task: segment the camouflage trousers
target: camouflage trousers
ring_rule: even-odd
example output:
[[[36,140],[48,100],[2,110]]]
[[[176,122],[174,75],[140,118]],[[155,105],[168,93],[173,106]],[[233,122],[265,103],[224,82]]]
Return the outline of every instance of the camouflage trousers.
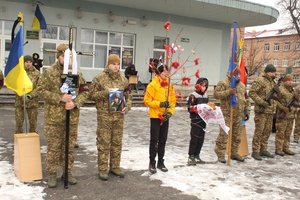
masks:
[[[232,135],[231,150],[231,154],[238,154],[239,145],[241,141],[242,120],[242,116],[241,113],[235,113],[233,114],[232,131]],[[216,141],[215,152],[217,154],[218,158],[224,158],[228,140],[228,134],[226,134],[220,127],[220,131]],[[230,120],[231,122],[230,116],[230,112],[228,113],[223,113],[225,121],[226,126],[230,126]]]
[[[28,116],[29,128],[29,132],[36,132],[37,124],[38,108],[26,108],[27,116]],[[14,133],[21,133],[25,132],[23,130],[24,114],[24,110],[22,106],[18,106],[15,108],[15,112],[16,128],[16,132]],[[26,129],[25,131],[27,131]]]
[[[65,136],[66,134],[65,125],[45,125],[44,130],[47,146],[46,165],[46,169],[48,173],[52,173],[56,172],[59,167],[63,167],[65,162],[64,160],[65,152]],[[69,151],[68,158],[69,156],[68,164],[68,168],[69,172],[71,172],[74,162],[74,147],[77,140],[77,136],[78,124],[71,124],[69,130]]]
[[[98,171],[108,171],[108,164],[112,169],[121,167],[120,165],[122,146],[123,130],[124,118],[123,114],[119,113],[114,113],[112,114],[104,114],[96,117],[98,121],[97,130],[97,138],[98,160]]]
[[[259,152],[265,150],[267,150],[269,136],[270,136],[272,129],[273,118],[273,114],[268,114],[255,112],[254,120],[255,124],[255,129],[252,142],[252,148],[253,152]]]
[[[297,113],[295,121],[294,138],[295,141],[299,141],[300,137],[300,111],[298,112]]]
[[[277,132],[276,130],[275,145],[276,151],[281,151],[290,149],[289,148],[291,132],[292,133],[294,119],[277,119],[276,122],[276,126]]]

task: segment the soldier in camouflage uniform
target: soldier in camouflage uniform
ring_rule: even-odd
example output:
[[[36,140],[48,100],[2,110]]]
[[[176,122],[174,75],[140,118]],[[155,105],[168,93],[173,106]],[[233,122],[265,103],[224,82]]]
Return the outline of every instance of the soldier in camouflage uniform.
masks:
[[[300,110],[298,107],[296,114],[295,122],[294,135],[294,142],[297,143],[299,142],[300,134]],[[296,96],[298,96],[299,98],[300,92],[300,85],[296,86],[298,87],[295,87]]]
[[[245,159],[238,154],[239,145],[241,141],[242,119],[248,119],[250,110],[247,106],[247,101],[245,97],[246,89],[244,84],[239,80],[239,76],[237,76],[236,81],[237,81],[236,88],[231,88],[231,80],[229,72],[226,79],[222,81],[219,81],[215,89],[214,94],[214,98],[220,99],[220,103],[221,109],[223,113],[226,125],[229,126],[231,118],[230,115],[230,111],[232,107],[230,98],[232,94],[236,95],[237,101],[237,105],[233,108],[232,127],[231,159],[243,162]],[[215,152],[218,157],[218,161],[222,163],[226,163],[225,157],[225,153],[228,140],[228,135],[220,127],[220,132],[218,136],[216,141]]]
[[[79,77],[79,86],[76,90],[77,97],[72,100],[72,95],[61,92],[62,81],[60,76],[63,74],[64,52],[68,46],[64,44],[60,44],[57,48],[58,51],[57,56],[57,61],[49,69],[45,70],[38,83],[38,91],[40,96],[44,99],[45,103],[44,107],[45,117],[44,133],[46,138],[47,146],[46,165],[46,169],[49,175],[48,180],[48,187],[57,187],[57,169],[64,164],[64,158],[66,118],[66,110],[70,110],[69,144],[68,179],[70,184],[76,184],[77,180],[71,174],[74,161],[74,148],[77,138],[77,131],[79,119],[79,109],[84,103],[88,96],[88,91],[81,90],[86,83],[81,73],[78,73]]]
[[[282,156],[286,155],[284,154],[290,155],[294,155],[295,153],[289,149],[290,137],[292,132],[296,109],[297,108],[293,107],[288,108],[288,103],[295,95],[295,93],[292,86],[292,76],[290,75],[286,75],[282,80],[282,82],[280,86],[279,85],[280,97],[278,100],[280,103],[277,104],[276,128],[275,147],[275,154]]]
[[[108,180],[108,166],[109,168],[109,172],[117,176],[122,177],[126,176],[122,170],[121,171],[120,165],[122,146],[123,131],[124,119],[124,114],[131,109],[131,95],[129,90],[127,90],[128,86],[128,81],[120,72],[120,60],[119,56],[115,54],[111,54],[108,58],[108,62],[105,69],[93,79],[92,84],[93,89],[91,93],[91,98],[96,101],[97,115],[97,132],[98,166],[99,178],[104,181]],[[125,98],[126,105],[121,112],[117,112],[109,111],[109,90],[113,88],[117,88],[122,91]]]
[[[266,101],[266,97],[272,89],[272,88],[277,86],[274,80],[276,75],[276,68],[272,64],[268,64],[265,68],[263,74],[254,80],[252,84],[249,92],[249,96],[251,97],[255,104],[255,110],[254,108],[255,115],[254,119],[255,123],[255,129],[253,138],[252,143],[252,152],[251,156],[256,160],[262,160],[261,156],[271,158],[275,157],[267,150],[268,140],[272,130],[273,113],[275,113],[276,109],[276,104],[275,100],[271,99],[270,104]]]
[[[0,90],[3,86],[4,82],[4,78],[2,70],[0,68]]]
[[[32,57],[28,55],[27,54],[24,58],[25,71],[32,82],[33,84],[33,89],[30,93],[26,94],[25,95],[25,105],[29,121],[30,128],[29,128],[29,132],[37,132],[36,130],[37,126],[38,104],[37,83],[40,76],[40,72],[32,65]],[[15,102],[15,111],[16,129],[15,133],[23,133],[24,111],[24,96],[20,96],[16,95]],[[24,130],[27,132],[28,130]]]

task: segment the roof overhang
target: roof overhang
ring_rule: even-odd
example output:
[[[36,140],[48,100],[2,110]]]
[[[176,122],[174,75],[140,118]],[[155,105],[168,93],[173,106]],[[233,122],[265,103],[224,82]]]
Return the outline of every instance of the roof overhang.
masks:
[[[228,24],[232,24],[235,20],[238,23],[239,27],[247,27],[252,26],[265,25],[270,24],[276,22],[279,15],[279,11],[272,7],[254,3],[240,0],[108,0],[81,0],[87,3],[89,2],[98,3],[141,10],[163,13],[165,14],[181,16],[191,18],[204,20],[211,21]]]

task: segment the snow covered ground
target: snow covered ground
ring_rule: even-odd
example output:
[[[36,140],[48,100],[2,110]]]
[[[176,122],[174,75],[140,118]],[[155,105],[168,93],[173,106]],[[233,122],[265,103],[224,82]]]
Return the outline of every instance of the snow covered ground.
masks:
[[[234,160],[230,166],[216,162],[217,158],[213,150],[218,132],[218,126],[209,124],[203,149],[201,153],[201,158],[209,163],[195,166],[186,166],[190,127],[187,112],[182,109],[177,109],[176,113],[171,119],[165,158],[165,163],[169,170],[166,174],[160,171],[156,174],[150,175],[147,170],[148,166],[149,124],[146,108],[134,108],[127,115],[125,119],[125,123],[121,166],[127,171],[134,170],[144,171],[142,175],[147,177],[151,180],[157,179],[162,181],[162,186],[167,186],[175,188],[186,194],[193,195],[201,199],[209,200],[212,199],[224,200],[239,199],[247,200],[258,199],[270,199],[274,200],[287,199],[299,199],[300,191],[300,166],[299,162],[300,154],[300,145],[291,142],[291,149],[297,153],[295,156],[287,156],[281,157],[277,156],[273,159],[265,159],[259,162],[254,160],[249,156],[244,163],[238,163]],[[5,154],[6,151],[13,148],[13,144],[7,142],[0,138],[0,199],[44,199],[46,194],[43,187],[32,184],[26,184],[20,183],[14,175],[13,168]],[[79,140],[80,147],[87,155],[97,155],[96,142],[96,112],[95,108],[83,108],[81,112],[78,141]],[[247,126],[247,131],[249,152],[251,152],[251,139],[254,131],[253,112],[251,118]],[[271,152],[274,152],[274,138],[275,134],[271,134],[269,146]],[[78,160],[74,165],[78,168],[83,167]],[[45,146],[42,148],[45,153]]]

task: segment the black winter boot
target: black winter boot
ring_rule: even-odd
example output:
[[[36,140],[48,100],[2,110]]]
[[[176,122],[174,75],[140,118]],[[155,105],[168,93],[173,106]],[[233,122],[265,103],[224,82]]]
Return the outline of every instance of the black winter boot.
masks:
[[[153,174],[155,174],[157,172],[156,169],[156,161],[154,160],[155,161],[150,161],[149,164],[149,168],[148,168],[150,173]]]
[[[160,159],[162,160],[159,160],[157,164],[157,168],[161,170],[162,172],[166,172],[169,170],[165,167],[164,163],[164,159]]]

